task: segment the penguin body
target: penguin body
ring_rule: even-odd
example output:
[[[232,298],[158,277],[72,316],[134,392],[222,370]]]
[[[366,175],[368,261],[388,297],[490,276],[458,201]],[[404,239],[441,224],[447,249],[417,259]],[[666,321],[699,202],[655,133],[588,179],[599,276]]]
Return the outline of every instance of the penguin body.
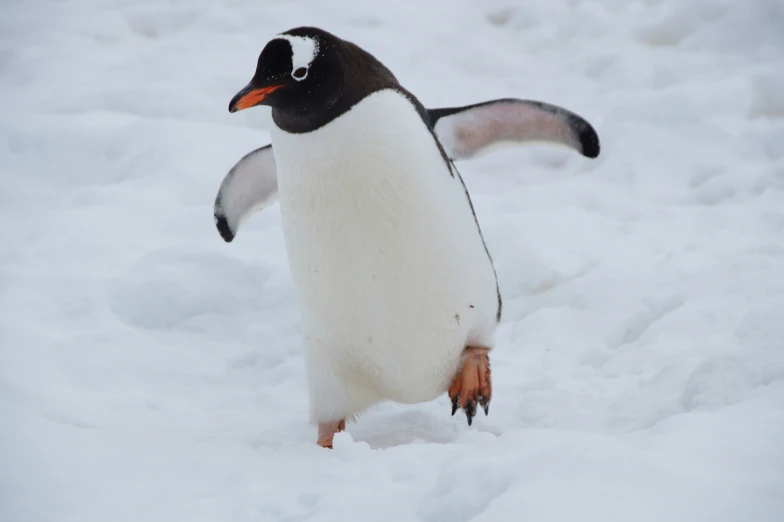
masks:
[[[469,425],[479,402],[487,415],[491,392],[489,361],[502,304],[496,274],[466,187],[452,160],[471,157],[498,144],[542,140],[566,145],[591,158],[599,154],[598,135],[584,119],[560,107],[527,100],[503,99],[465,107],[426,110],[379,61],[360,48],[317,28],[296,28],[272,39],[261,53],[253,80],[231,100],[230,112],[262,104],[272,106],[271,144],[244,156],[225,178],[216,199],[214,212],[218,231],[227,242],[233,240],[243,219],[278,199],[287,252],[299,301],[305,345],[311,422],[319,425],[319,444],[331,448],[333,434],[371,405],[387,400],[410,404],[429,401],[448,391],[454,414],[458,406],[465,410]]]
[[[461,181],[451,174],[425,123],[407,97],[393,89],[385,89],[370,94],[343,115],[317,130],[297,135],[273,128],[272,141],[278,172],[280,210],[292,274],[298,289],[306,341],[312,422],[351,417],[381,399],[407,403],[428,401],[445,392],[456,371],[465,345],[492,347],[499,307],[495,275]]]

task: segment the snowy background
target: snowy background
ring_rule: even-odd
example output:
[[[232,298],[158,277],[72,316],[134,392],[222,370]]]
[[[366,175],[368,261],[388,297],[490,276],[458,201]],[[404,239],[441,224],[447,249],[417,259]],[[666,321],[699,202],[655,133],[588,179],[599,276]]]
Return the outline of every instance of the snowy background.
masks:
[[[424,521],[771,522],[784,520],[784,3],[779,0],[457,0],[417,1],[3,0],[0,9],[0,516],[2,522]],[[380,58],[430,108],[510,96],[537,99],[569,107],[595,124],[603,143],[602,155],[593,161],[556,147],[533,144],[460,163],[500,277],[506,312],[493,356],[494,396],[490,417],[479,416],[470,429],[462,416],[450,417],[448,398],[410,407],[384,403],[336,438],[334,451],[318,449],[308,415],[298,319],[276,205],[248,221],[233,244],[224,244],[213,225],[212,202],[223,176],[241,155],[268,142],[269,108],[228,114],[228,100],[251,78],[260,49],[273,34],[300,25],[317,25],[355,42]]]

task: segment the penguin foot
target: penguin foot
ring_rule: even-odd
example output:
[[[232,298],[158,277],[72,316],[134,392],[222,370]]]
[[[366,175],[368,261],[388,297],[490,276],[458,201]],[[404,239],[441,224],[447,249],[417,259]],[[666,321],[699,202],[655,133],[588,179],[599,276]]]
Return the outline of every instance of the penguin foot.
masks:
[[[462,368],[457,372],[449,389],[448,394],[452,402],[452,416],[460,406],[465,412],[469,427],[477,411],[477,403],[483,408],[485,415],[489,415],[489,404],[492,396],[491,375],[488,348],[474,347],[466,347],[464,351],[464,360]]]
[[[318,445],[325,448],[332,449],[333,447],[333,439],[335,434],[345,430],[346,423],[346,419],[342,419],[338,421],[323,422],[318,424]]]

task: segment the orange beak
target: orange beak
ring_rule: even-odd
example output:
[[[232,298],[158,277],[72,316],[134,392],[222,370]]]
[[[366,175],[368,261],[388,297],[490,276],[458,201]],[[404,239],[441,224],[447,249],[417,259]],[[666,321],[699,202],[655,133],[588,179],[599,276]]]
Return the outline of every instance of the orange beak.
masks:
[[[234,96],[229,105],[229,111],[232,113],[260,104],[264,100],[267,95],[284,86],[285,85],[274,85],[262,88],[256,88],[250,84]]]

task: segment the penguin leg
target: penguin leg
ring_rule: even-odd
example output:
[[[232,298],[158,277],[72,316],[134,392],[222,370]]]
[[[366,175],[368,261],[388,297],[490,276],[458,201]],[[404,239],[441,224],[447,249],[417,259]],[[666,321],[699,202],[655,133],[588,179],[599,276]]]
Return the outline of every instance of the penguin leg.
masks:
[[[345,430],[346,422],[345,418],[338,421],[322,422],[318,424],[318,445],[330,449],[333,447],[333,439],[335,434]]]
[[[487,416],[489,412],[489,404],[492,396],[491,373],[489,359],[489,348],[468,346],[463,353],[463,365],[457,372],[448,391],[449,396],[452,402],[452,416],[457,411],[458,405],[465,411],[469,427],[477,410],[477,401],[482,407]]]

